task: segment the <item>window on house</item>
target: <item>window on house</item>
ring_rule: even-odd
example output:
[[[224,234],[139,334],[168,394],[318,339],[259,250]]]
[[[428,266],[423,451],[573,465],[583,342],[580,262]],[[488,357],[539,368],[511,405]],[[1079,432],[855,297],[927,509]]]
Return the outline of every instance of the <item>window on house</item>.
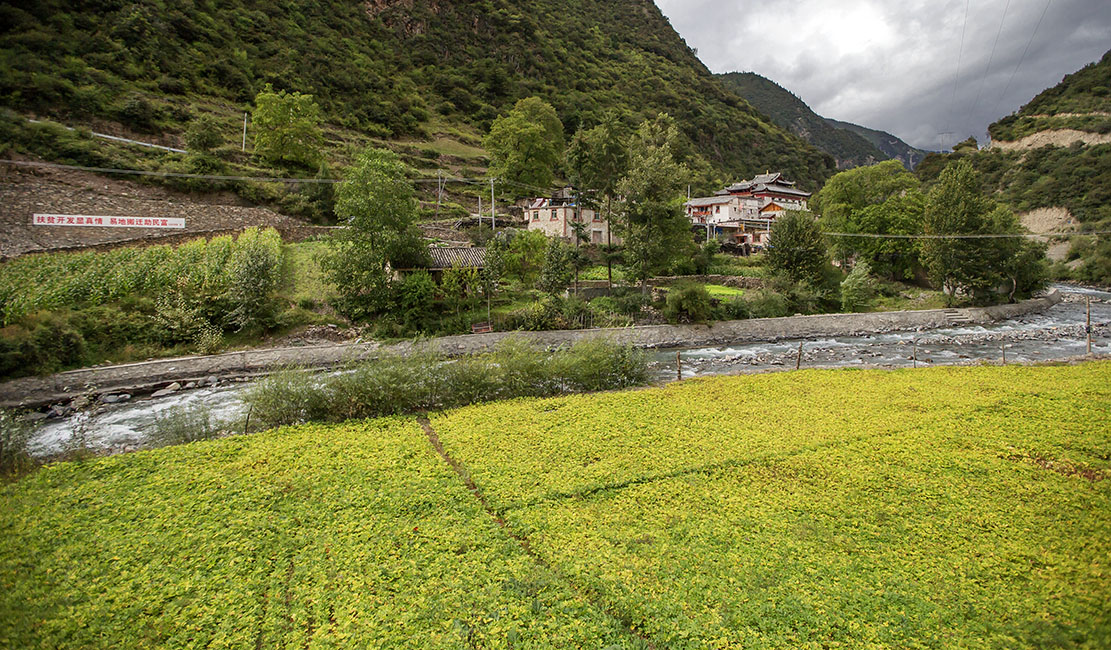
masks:
[[[539,220],[540,216],[540,212],[538,211],[534,211],[533,214],[533,220]]]
[[[720,206],[715,206],[715,213],[720,213]]]
[[[558,211],[554,209],[551,210],[550,220],[557,220],[558,218]]]
[[[601,219],[599,213],[595,212],[593,214],[592,221],[597,222],[601,222]]]

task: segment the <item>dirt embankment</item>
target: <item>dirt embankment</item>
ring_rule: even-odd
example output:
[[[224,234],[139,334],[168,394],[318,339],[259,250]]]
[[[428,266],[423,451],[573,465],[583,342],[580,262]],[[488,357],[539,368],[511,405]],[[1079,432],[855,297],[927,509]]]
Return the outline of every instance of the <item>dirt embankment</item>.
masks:
[[[1060,129],[1058,130],[1049,130],[1031,134],[1016,141],[993,141],[989,148],[1007,151],[1024,151],[1049,146],[1067,147],[1076,142],[1081,142],[1087,145],[1111,144],[1111,134],[1101,134],[1069,129]]]
[[[249,226],[268,226],[277,228],[286,240],[299,240],[328,230],[263,208],[249,205],[230,193],[198,195],[80,171],[0,165],[0,259],[28,253],[91,247],[101,248],[132,244],[173,243],[192,238],[237,232]],[[34,213],[103,216],[185,218],[186,228],[182,230],[127,228],[46,226],[31,225]]]
[[[1019,215],[1022,225],[1032,233],[1039,235],[1067,232],[1075,230],[1078,222],[1066,208],[1061,207],[1039,208]],[[1068,241],[1049,241],[1047,256],[1051,261],[1061,261],[1065,259],[1072,243]],[[1040,238],[1045,242],[1051,238]]]

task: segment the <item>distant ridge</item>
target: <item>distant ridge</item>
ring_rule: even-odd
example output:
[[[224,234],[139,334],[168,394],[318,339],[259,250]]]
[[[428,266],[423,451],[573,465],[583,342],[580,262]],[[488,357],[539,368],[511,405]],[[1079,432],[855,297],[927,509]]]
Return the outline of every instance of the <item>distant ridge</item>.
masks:
[[[865,127],[858,125],[829,118],[824,118],[827,122],[838,128],[846,130],[861,136],[882,152],[887,158],[900,160],[907,168],[913,170],[929,152],[909,145],[896,136],[886,132]]]

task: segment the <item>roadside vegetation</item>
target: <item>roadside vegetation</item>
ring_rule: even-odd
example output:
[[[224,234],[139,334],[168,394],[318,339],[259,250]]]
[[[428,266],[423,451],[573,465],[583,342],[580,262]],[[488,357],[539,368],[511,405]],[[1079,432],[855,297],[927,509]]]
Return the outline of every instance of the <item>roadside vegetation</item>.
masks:
[[[1111,551],[1108,410],[1111,364],[1096,361],[1078,366],[937,368],[899,371],[821,370],[687,381],[646,390],[500,402],[429,413],[430,437],[416,418],[396,416],[326,425],[313,424],[49,467],[0,488],[0,585],[0,645],[78,648],[124,645],[330,646],[358,643],[396,647],[700,647],[917,646],[959,639],[969,648],[1102,647],[1108,640],[1105,606],[1111,585],[1103,564]]]

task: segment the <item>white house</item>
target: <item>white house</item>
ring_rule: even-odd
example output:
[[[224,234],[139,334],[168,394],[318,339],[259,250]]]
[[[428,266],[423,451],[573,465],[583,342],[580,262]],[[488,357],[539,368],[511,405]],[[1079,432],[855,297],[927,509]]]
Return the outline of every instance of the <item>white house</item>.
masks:
[[[552,198],[539,198],[530,200],[523,212],[528,220],[528,229],[540,231],[551,237],[559,237],[569,241],[574,240],[574,225],[577,221],[583,224],[583,233],[587,237],[586,241],[592,244],[621,243],[620,238],[612,235],[609,224],[595,210],[581,206],[572,188],[567,188],[558,192]]]

